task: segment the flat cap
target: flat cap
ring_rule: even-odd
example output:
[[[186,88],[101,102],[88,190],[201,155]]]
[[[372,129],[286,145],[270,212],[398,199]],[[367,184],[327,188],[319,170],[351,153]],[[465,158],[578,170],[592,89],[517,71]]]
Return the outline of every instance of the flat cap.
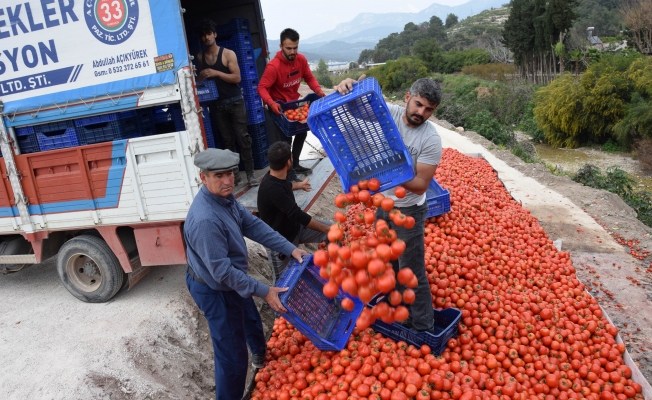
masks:
[[[216,172],[230,170],[232,170],[238,166],[240,159],[239,155],[229,150],[209,148],[195,155],[194,159],[194,163],[199,169]]]

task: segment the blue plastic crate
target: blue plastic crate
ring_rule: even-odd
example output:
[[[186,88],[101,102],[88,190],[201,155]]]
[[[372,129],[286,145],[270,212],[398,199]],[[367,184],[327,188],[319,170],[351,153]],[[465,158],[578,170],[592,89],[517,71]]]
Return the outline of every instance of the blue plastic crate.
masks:
[[[433,178],[426,192],[426,197],[428,206],[428,210],[426,218],[428,218],[444,214],[450,211],[450,195],[449,191],[442,188],[434,178]]]
[[[412,158],[402,139],[395,123],[383,98],[379,83],[371,77],[353,84],[353,90],[346,95],[335,92],[312,103],[307,123],[313,133],[320,141],[338,174],[344,191],[348,192],[351,186],[361,180],[375,178],[381,182],[380,191],[389,189],[414,179],[415,173]]]
[[[247,108],[247,113],[248,123],[249,125],[253,124],[257,124],[261,123],[265,121],[264,109],[261,104],[261,106]]]
[[[267,136],[261,136],[257,138],[252,138],[252,146],[251,144],[252,153],[263,154],[266,159],[267,155],[267,151],[269,147],[269,144]]]
[[[249,23],[248,19],[240,18],[234,18],[227,23],[216,27],[216,32],[218,37],[228,37],[236,33],[250,33]]]
[[[208,148],[216,148],[215,138],[212,127],[210,115],[210,111],[207,107],[202,112],[202,119],[206,136],[207,144]]]
[[[448,341],[458,336],[458,326],[462,315],[461,311],[455,308],[448,308],[441,310],[433,309],[434,317],[434,335],[428,332],[415,332],[398,323],[387,324],[381,320],[376,320],[371,326],[374,331],[394,340],[399,341],[404,341],[417,347],[418,348],[425,344],[431,348],[431,352],[436,355],[440,354],[446,349]],[[379,296],[373,299],[369,304],[371,306],[384,299],[384,296]]]
[[[262,99],[260,97],[257,92],[254,91],[253,93],[243,93],[243,97],[245,104],[246,109],[263,107]]]
[[[54,130],[37,132],[37,138],[40,150],[44,151],[72,147],[80,145],[77,135],[75,126],[72,126],[62,130]]]
[[[185,130],[185,122],[184,122],[181,108],[179,104],[171,104],[169,105],[155,106],[152,111],[153,122],[156,126],[156,133],[165,133]],[[165,125],[164,127],[167,132],[160,129],[159,125]]]
[[[243,78],[239,84],[241,89],[243,93],[243,95],[250,96],[255,95],[253,94],[258,94],[257,90],[258,82],[259,84],[259,80],[258,78],[250,79],[245,79]]]
[[[30,126],[28,127],[21,127],[15,129],[16,137],[17,141],[21,154],[26,154],[30,153],[39,152],[40,150],[35,130]]]
[[[239,45],[236,41],[232,40],[228,40],[224,41],[218,41],[217,45],[224,48],[229,49],[235,52],[237,60],[239,65],[250,64],[255,64],[254,53],[253,48],[246,47]]]
[[[352,332],[355,327],[356,321],[363,309],[364,305],[357,297],[352,297],[342,291],[339,292],[335,299],[329,299],[322,294],[323,286],[326,282],[319,274],[318,269],[314,266],[312,255],[304,258],[302,263],[293,260],[284,271],[276,284],[277,287],[289,287],[288,292],[279,293],[279,299],[288,312],[281,315],[309,339],[315,347],[323,351],[339,351],[345,347]],[[350,312],[343,309],[339,303],[346,297],[350,298],[354,303],[354,309]]]
[[[239,66],[242,80],[243,79],[258,79],[258,75],[257,68],[255,64],[256,63],[247,62],[243,62],[245,63],[239,64]]]
[[[285,114],[277,115],[270,111],[273,120],[280,129],[287,137],[291,137],[301,133],[306,133],[309,129],[308,123],[303,123],[299,121],[294,121],[288,120]],[[293,110],[306,104],[311,104],[319,99],[319,95],[312,93],[301,99],[294,101],[285,103],[277,101],[281,106],[282,113],[288,110]]]
[[[251,35],[247,32],[248,33],[236,33],[232,34],[228,40],[234,49],[233,50],[253,50],[253,43]]]
[[[89,117],[79,118],[74,121],[80,145],[85,145],[103,142],[140,137],[142,133],[141,126],[146,127],[145,134],[153,129],[147,129],[147,123],[151,123],[151,117],[148,112],[141,110],[137,111],[133,110],[129,111],[107,114]]]
[[[215,81],[211,79],[207,80],[201,81],[196,82],[197,90],[197,95],[200,102],[210,101],[217,100],[219,96]]]
[[[267,133],[266,126],[264,122],[261,123],[248,125],[248,132],[252,139],[253,140],[263,137],[268,138]]]
[[[252,155],[254,163],[254,169],[258,169],[256,170],[262,169],[268,166],[269,162],[267,156],[267,150],[263,151],[265,152],[260,153],[256,153],[252,151]]]

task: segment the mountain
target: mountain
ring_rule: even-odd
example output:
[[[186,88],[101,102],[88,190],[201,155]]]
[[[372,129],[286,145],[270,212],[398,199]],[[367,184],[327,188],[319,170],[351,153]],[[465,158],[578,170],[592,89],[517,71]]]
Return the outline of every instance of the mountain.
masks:
[[[366,48],[373,48],[377,42],[394,32],[401,32],[406,24],[410,22],[417,24],[427,21],[434,15],[445,21],[447,15],[451,13],[457,15],[460,20],[479,13],[484,10],[500,7],[509,0],[472,0],[464,4],[457,6],[448,6],[435,3],[417,13],[388,13],[384,14],[370,13],[361,13],[348,22],[338,24],[334,29],[300,41],[303,46],[313,43],[328,42],[337,40],[349,43],[363,42],[373,42],[373,46]]]
[[[335,40],[327,42],[308,43],[304,44],[303,40],[300,40],[299,47],[299,52],[305,56],[311,62],[316,62],[322,59],[325,61],[356,61],[362,51],[367,48],[373,48],[377,41],[361,41],[353,43],[345,41]],[[268,40],[268,44],[273,57],[279,48],[279,40]]]

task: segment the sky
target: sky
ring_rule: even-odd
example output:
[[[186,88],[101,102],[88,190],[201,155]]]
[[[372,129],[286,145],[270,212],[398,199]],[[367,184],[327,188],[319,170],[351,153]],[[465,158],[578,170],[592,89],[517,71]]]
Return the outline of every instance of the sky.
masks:
[[[337,24],[353,20],[356,15],[365,12],[381,13],[402,12],[416,13],[435,3],[451,6],[463,4],[474,0],[307,0],[303,1],[289,0],[261,0],[266,29],[268,38],[277,38],[282,30],[289,27],[298,31],[301,38],[306,39],[335,28]]]

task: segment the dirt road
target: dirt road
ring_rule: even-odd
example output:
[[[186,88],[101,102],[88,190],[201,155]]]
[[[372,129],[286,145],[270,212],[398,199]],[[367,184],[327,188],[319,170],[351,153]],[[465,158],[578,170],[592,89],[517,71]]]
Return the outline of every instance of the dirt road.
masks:
[[[205,321],[196,308],[185,287],[184,266],[154,268],[133,290],[120,292],[111,302],[104,304],[85,304],[72,297],[59,282],[52,259],[18,273],[0,277],[0,288],[3,310],[0,314],[0,394],[4,399],[205,399],[213,396],[212,353]],[[508,190],[534,214],[553,240],[562,239],[562,250],[570,251],[580,279],[596,288],[593,292],[621,330],[629,350],[648,380],[652,377],[652,362],[647,358],[652,346],[652,311],[650,305],[652,282],[645,272],[652,258],[641,261],[634,258],[610,237],[610,232],[641,240],[640,248],[652,249],[651,230],[638,222],[630,209],[614,195],[582,186],[565,177],[555,176],[542,164],[527,164],[507,151],[498,149],[476,134],[440,130],[446,145],[459,146],[461,151],[482,153],[498,171]],[[341,191],[339,180],[333,179],[311,211],[315,216],[329,218],[333,213],[332,198]],[[251,273],[266,281],[266,261],[259,246],[251,243],[250,257]],[[265,320],[268,325],[274,316],[265,312]],[[605,294],[605,290],[614,294],[613,300]]]

